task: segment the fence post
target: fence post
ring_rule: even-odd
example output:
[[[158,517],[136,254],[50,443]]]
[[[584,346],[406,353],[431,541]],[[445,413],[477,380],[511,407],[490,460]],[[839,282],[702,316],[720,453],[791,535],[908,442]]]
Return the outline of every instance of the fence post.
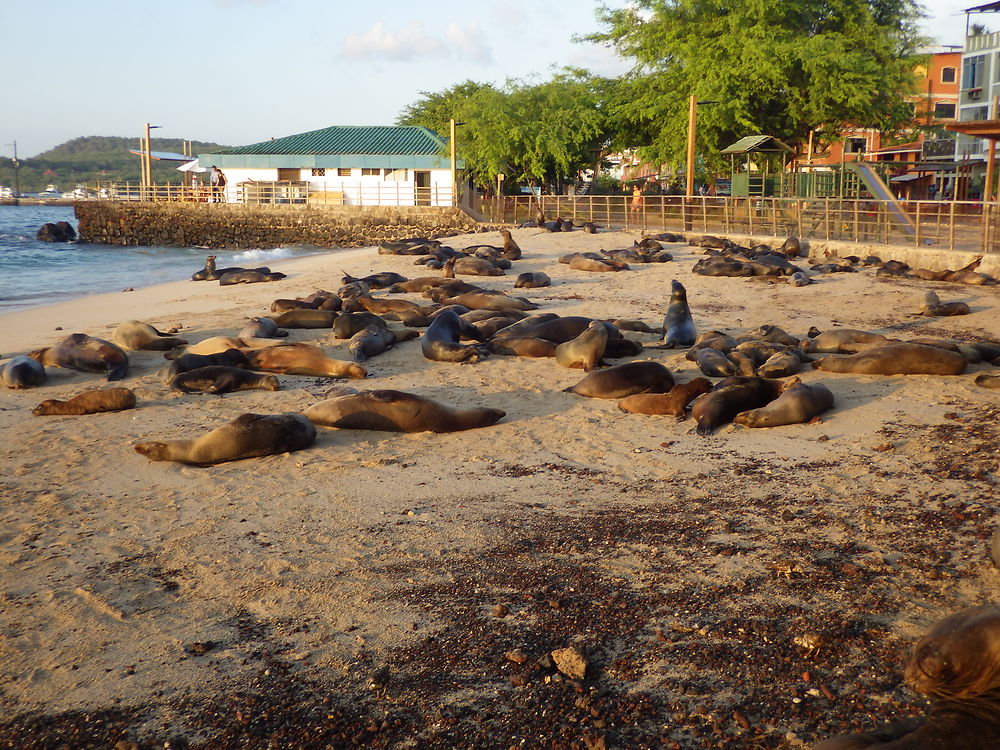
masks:
[[[826,237],[826,241],[830,241],[830,197],[824,199],[824,205]]]
[[[922,202],[917,200],[916,205],[916,224],[915,243],[916,247],[920,247],[921,243],[921,212]]]
[[[949,229],[949,249],[955,249],[955,208],[956,204],[954,200],[949,202],[950,206]]]

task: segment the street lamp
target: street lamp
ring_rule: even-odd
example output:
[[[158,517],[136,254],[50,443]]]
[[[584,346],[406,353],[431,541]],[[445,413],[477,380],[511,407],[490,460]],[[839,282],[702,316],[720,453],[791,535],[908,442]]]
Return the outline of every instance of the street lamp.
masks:
[[[694,171],[697,109],[698,105],[705,105],[719,103],[717,100],[706,100],[698,101],[694,95],[691,95],[689,101],[689,118],[688,133],[687,166],[686,197],[694,197]]]

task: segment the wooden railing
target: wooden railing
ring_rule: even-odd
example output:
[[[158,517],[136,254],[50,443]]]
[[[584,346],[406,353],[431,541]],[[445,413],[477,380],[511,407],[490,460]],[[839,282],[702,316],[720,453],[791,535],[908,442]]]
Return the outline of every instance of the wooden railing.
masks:
[[[517,224],[534,219],[538,207],[550,220],[558,217],[583,222],[589,221],[608,228],[779,237],[794,235],[804,239],[830,240],[889,245],[909,245],[981,252],[1000,252],[1000,203],[941,201],[903,201],[895,203],[881,201],[828,198],[797,199],[791,198],[759,198],[644,196],[638,206],[634,206],[632,196],[544,196],[503,196],[483,202],[484,213],[494,223]]]

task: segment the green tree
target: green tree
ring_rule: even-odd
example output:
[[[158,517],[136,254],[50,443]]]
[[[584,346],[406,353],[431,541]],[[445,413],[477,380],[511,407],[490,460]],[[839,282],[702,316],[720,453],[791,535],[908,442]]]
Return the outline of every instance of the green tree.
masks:
[[[913,0],[636,0],[623,10],[599,9],[598,19],[607,29],[584,38],[614,46],[621,55],[634,61],[633,71],[623,79],[608,106],[614,132],[630,134],[641,155],[649,161],[679,165],[686,157],[688,96],[717,103],[699,108],[698,123],[699,152],[714,166],[722,166],[718,150],[746,135],[770,134],[793,145],[804,142],[813,128],[872,127],[891,131],[910,123],[913,109],[904,98],[915,89],[916,50],[923,41],[916,31],[920,6]]]

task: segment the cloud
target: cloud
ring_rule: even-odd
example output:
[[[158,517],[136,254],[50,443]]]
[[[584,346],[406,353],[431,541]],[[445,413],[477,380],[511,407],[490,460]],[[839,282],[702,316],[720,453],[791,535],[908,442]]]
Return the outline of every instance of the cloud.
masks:
[[[455,23],[447,24],[441,36],[428,33],[421,21],[413,21],[398,31],[387,31],[384,21],[377,21],[369,30],[361,34],[347,34],[342,45],[342,53],[345,58],[356,60],[397,61],[427,60],[431,58],[463,60],[483,64],[490,63],[493,59],[491,48],[477,21],[463,26]]]

